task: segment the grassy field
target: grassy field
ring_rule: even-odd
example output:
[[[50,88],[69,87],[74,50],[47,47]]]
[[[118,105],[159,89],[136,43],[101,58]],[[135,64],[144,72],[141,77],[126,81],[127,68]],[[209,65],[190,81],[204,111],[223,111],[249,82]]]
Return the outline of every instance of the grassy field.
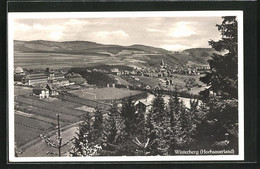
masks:
[[[123,85],[134,86],[132,84],[118,76],[114,75],[109,75],[114,78],[118,81],[118,83]]]
[[[126,61],[128,60],[121,60],[117,58],[119,57],[109,57],[102,54],[74,54],[68,53],[64,54],[54,53],[43,53],[37,52],[31,53],[15,52],[14,55],[14,65],[15,67],[19,66],[23,68],[44,68],[48,67],[53,68],[76,67],[87,66],[94,66],[102,64],[115,65],[130,65],[133,63]]]
[[[154,87],[158,86],[159,83],[162,83],[160,79],[165,79],[163,78],[148,77],[144,76],[134,76],[132,77],[140,79],[140,82],[144,83],[143,84],[151,86],[152,88],[156,88]],[[186,83],[185,82],[183,79],[179,78],[173,78],[172,81],[173,79],[173,83],[174,85],[172,86],[179,86],[180,88],[184,88]]]
[[[29,104],[21,104],[23,105],[19,105],[19,109],[25,112],[26,112],[37,115],[38,116],[42,116],[48,118],[56,119],[57,118],[56,114],[60,113],[60,119],[62,122],[71,123],[79,121],[81,119],[78,117],[65,114],[62,112],[61,111],[59,112],[56,111],[56,112],[50,109],[38,107],[27,105]]]
[[[33,88],[21,86],[14,86],[14,94],[15,96],[20,95],[31,93],[32,93],[32,90]]]
[[[194,79],[194,82],[197,84],[202,84],[202,82],[198,79],[202,76],[204,75],[196,76],[192,75],[188,75],[176,74],[178,73],[172,75],[177,79],[183,80],[188,79]]]
[[[77,95],[82,98],[89,99],[91,99],[96,98],[92,96],[95,95],[97,100],[110,99],[120,99],[126,97],[131,96],[142,93],[142,91],[132,90],[125,89],[113,88],[94,88],[92,89],[75,90],[69,92],[76,95]]]
[[[38,138],[39,134],[45,133],[55,129],[55,127],[57,124],[57,119],[56,114],[59,113],[60,115],[60,120],[61,128],[78,122],[81,120],[81,116],[87,112],[79,110],[74,109],[82,104],[79,104],[67,101],[62,101],[58,99],[54,99],[42,100],[36,98],[32,98],[28,96],[16,96],[15,98],[16,108],[15,106],[16,111],[15,118],[15,140],[18,148],[31,141]]]
[[[16,114],[15,117],[15,123],[26,126],[33,128],[38,130],[45,131],[55,126],[51,124],[46,122],[35,119],[32,118],[19,115]]]
[[[153,87],[157,86],[160,81],[159,78],[150,77],[140,76],[134,76],[132,77],[140,79],[140,83],[141,81],[142,83],[150,86]]]
[[[43,100],[39,100],[34,98],[19,96],[16,99],[16,101],[22,103],[30,105],[36,107],[49,110],[52,111],[54,115],[57,113],[58,113],[66,115],[79,117],[83,115],[84,113],[83,111],[75,110],[68,107],[66,106],[71,106],[66,102],[62,102],[56,103],[48,102]],[[71,107],[76,105],[72,103]]]
[[[96,63],[105,61],[110,58],[106,57],[108,56],[98,55],[79,55],[67,54],[47,53],[25,53],[15,52],[14,55],[14,65],[29,68],[43,68],[55,66],[56,67],[67,67],[78,66],[88,65],[92,65],[92,63]]]
[[[24,144],[29,141],[38,137],[39,137],[39,136],[42,131],[27,127],[19,124],[15,124],[15,140],[17,147],[18,147]]]

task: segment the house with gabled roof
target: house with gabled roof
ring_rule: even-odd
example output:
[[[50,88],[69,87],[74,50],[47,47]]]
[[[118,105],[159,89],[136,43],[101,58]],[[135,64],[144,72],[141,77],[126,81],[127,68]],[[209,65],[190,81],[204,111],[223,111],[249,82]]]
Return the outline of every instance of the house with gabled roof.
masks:
[[[55,96],[59,94],[56,86],[52,84],[48,83],[47,85],[46,83],[46,87],[49,91],[49,93],[51,96]]]
[[[40,99],[49,98],[49,91],[46,87],[45,85],[39,85],[34,88],[33,89],[33,93],[34,95],[39,97]]]

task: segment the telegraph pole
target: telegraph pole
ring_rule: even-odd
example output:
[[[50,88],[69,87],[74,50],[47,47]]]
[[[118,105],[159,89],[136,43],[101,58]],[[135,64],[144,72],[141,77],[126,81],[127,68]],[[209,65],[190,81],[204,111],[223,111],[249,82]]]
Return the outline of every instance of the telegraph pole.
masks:
[[[62,144],[61,130],[60,125],[60,114],[56,114],[57,118],[57,127],[56,125],[57,130],[56,135],[57,141],[55,142],[51,140],[51,139],[47,137],[43,134],[40,134],[40,136],[45,142],[46,143],[51,147],[56,148],[54,149],[58,149],[58,153],[50,152],[48,150],[47,154],[58,155],[60,158],[61,156],[61,148],[67,145],[75,139],[73,138]]]
[[[57,118],[57,129],[58,135],[57,139],[58,145],[58,149],[59,153],[58,154],[60,158],[61,156],[61,148],[62,140],[60,132],[60,125],[59,118],[59,114],[56,114]]]

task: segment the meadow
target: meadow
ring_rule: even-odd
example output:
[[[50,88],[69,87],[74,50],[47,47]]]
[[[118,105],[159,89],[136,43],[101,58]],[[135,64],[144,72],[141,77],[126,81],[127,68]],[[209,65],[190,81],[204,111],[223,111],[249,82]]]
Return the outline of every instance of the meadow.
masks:
[[[75,106],[74,102],[73,104],[72,102],[71,105],[67,102],[57,102],[56,100],[56,103],[49,102],[35,98],[31,98],[27,96],[18,96],[16,99],[16,101],[22,103],[27,104],[32,106],[49,110],[54,111],[52,112],[63,114],[78,117],[82,116],[84,113],[83,111],[75,110],[67,106]]]
[[[22,95],[24,96],[16,96],[15,99],[15,120],[14,118],[15,124],[15,138],[16,144],[18,148],[25,145],[25,148],[28,143],[30,148],[30,142],[34,142],[35,139],[39,139],[39,135],[45,133],[55,130],[55,126],[57,125],[57,119],[56,114],[59,113],[60,115],[60,123],[61,127],[65,127],[71,124],[77,123],[81,120],[81,116],[87,112],[79,110],[73,109],[82,105],[80,104],[67,101],[62,101],[58,99],[46,100],[42,100],[28,96]]]
[[[35,129],[27,127],[23,125],[19,124],[16,123],[15,126],[15,138],[16,146],[19,147],[28,142],[38,137],[41,132],[40,130]]]
[[[15,96],[20,95],[31,93],[32,93],[32,88],[30,87],[18,86],[14,86],[14,94]]]
[[[99,100],[116,99],[120,99],[126,97],[133,96],[142,93],[142,91],[133,90],[125,89],[114,88],[110,87],[105,87],[107,88],[92,88],[80,90],[76,90],[70,91],[70,93],[74,94],[82,98],[89,99],[94,99],[92,98]]]
[[[30,128],[30,127],[38,130],[45,131],[53,127],[53,125],[49,123],[35,119],[28,117],[23,116],[15,114],[15,123],[22,125],[23,125]]]
[[[26,52],[14,52],[14,65],[15,67],[19,66],[23,68],[29,68],[31,69],[36,68],[40,68],[44,69],[47,67],[60,68],[77,67],[90,66],[94,66],[102,64],[115,65],[129,65],[133,63],[131,62],[126,60],[122,60],[117,57],[106,56],[106,55],[96,53],[90,54],[77,54],[63,53],[65,54],[57,53],[48,53],[32,52],[34,53]]]

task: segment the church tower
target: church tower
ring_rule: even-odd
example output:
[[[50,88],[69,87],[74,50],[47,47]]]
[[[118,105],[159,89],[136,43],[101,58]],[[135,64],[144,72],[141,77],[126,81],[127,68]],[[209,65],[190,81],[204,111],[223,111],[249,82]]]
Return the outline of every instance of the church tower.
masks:
[[[162,58],[161,62],[161,66],[164,66],[164,62]]]

